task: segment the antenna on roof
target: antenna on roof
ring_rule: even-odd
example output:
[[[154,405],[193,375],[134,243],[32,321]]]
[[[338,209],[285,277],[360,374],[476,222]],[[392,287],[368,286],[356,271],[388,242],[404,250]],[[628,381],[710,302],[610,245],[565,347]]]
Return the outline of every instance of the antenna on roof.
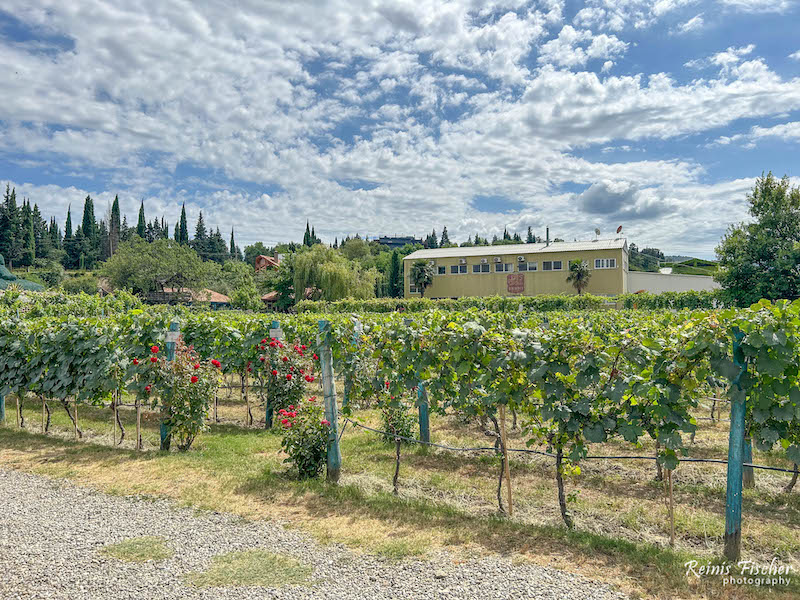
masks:
[[[619,235],[622,231],[623,227],[621,224],[616,230],[616,234]],[[619,239],[618,237],[617,239]]]
[[[595,228],[594,233],[595,231],[596,240],[598,239],[601,232],[599,228]]]

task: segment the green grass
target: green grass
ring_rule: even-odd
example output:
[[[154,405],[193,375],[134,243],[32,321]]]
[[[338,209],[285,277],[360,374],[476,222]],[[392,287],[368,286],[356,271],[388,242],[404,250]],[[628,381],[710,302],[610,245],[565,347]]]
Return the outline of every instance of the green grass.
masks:
[[[201,587],[252,586],[272,588],[290,585],[309,585],[312,572],[312,567],[295,559],[263,550],[248,550],[220,555],[213,557],[211,566],[206,571],[189,573],[183,577],[187,583]]]
[[[164,560],[173,556],[173,551],[167,546],[167,542],[164,538],[156,536],[145,536],[141,537],[131,538],[118,543],[106,546],[100,550],[100,553],[105,556],[128,562],[140,562]]]

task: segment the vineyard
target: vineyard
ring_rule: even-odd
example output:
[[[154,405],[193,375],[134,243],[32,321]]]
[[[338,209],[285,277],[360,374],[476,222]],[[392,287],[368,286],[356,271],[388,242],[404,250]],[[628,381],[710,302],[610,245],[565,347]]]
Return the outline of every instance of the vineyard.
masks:
[[[582,528],[573,507],[582,468],[595,460],[643,461],[647,472],[664,480],[668,538],[675,544],[675,512],[672,489],[684,466],[702,461],[727,474],[727,501],[719,500],[719,511],[725,511],[726,531],[709,532],[721,542],[716,551],[735,561],[741,552],[742,487],[751,484],[754,467],[784,478],[790,493],[800,458],[800,302],[759,303],[747,309],[547,311],[432,308],[405,315],[397,312],[272,315],[203,312],[142,306],[132,297],[84,300],[22,302],[7,293],[0,308],[0,392],[5,398],[0,417],[19,423],[25,406],[41,406],[43,432],[48,430],[53,405],[60,407],[79,436],[81,414],[94,421],[101,410],[112,410],[115,444],[125,433],[120,413],[135,407],[138,420],[158,421],[160,449],[168,450],[173,439],[179,450],[188,451],[200,433],[235,411],[245,427],[286,428],[294,407],[315,396],[324,415],[328,480],[335,483],[348,469],[347,436],[369,435],[390,445],[393,493],[402,491],[403,461],[413,452],[440,452],[499,458],[498,462],[478,463],[494,470],[496,509],[510,517],[525,499],[514,487],[513,471],[527,460],[544,460],[553,476],[552,500],[566,528]],[[725,422],[730,412],[730,442],[727,454],[698,457],[696,441],[707,421]],[[484,431],[484,444],[461,433],[442,440],[439,433],[447,419]],[[752,464],[754,447],[768,464]],[[133,439],[136,449],[143,447],[140,431]]]

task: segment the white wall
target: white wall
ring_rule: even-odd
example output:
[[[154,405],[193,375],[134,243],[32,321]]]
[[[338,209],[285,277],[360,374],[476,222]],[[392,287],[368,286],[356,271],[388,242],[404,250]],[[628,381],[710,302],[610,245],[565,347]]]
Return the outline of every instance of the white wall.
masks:
[[[627,292],[637,292],[643,290],[647,292],[656,293],[671,291],[677,292],[686,291],[701,291],[718,289],[722,287],[709,276],[674,274],[667,274],[637,271],[629,271],[627,279]]]

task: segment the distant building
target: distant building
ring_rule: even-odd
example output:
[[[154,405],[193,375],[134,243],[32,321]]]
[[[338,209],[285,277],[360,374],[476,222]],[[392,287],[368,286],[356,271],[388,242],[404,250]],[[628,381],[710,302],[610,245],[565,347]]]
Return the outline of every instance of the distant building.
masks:
[[[190,305],[194,303],[203,303],[208,302],[211,309],[230,308],[230,298],[227,296],[209,289],[195,290],[187,288],[174,288],[164,287],[163,292],[168,303],[182,303]]]
[[[627,241],[623,238],[578,242],[558,242],[430,249],[417,250],[404,258],[404,297],[420,296],[420,291],[410,282],[410,270],[415,261],[421,259],[428,261],[434,269],[433,283],[425,290],[425,296],[431,298],[455,298],[469,296],[530,296],[544,294],[574,294],[576,289],[566,280],[570,262],[577,259],[587,262],[592,273],[586,292],[595,295],[614,296],[628,292],[649,291],[655,292],[717,289],[719,285],[711,277],[651,273],[629,272]]]
[[[257,273],[265,269],[277,269],[280,265],[281,256],[276,253],[275,256],[260,255],[256,257],[254,266]]]
[[[401,248],[407,244],[415,245],[416,244],[423,244],[423,240],[415,238],[411,236],[401,237],[391,237],[383,236],[376,240],[379,244],[387,246],[392,250]]]

